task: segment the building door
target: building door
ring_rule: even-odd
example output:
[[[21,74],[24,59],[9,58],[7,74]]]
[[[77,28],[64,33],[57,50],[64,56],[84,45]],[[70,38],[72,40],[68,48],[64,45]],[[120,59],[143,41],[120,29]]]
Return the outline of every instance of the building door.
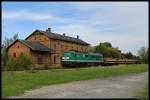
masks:
[[[43,62],[43,57],[41,53],[38,53],[37,58],[37,60],[38,64],[42,64]]]

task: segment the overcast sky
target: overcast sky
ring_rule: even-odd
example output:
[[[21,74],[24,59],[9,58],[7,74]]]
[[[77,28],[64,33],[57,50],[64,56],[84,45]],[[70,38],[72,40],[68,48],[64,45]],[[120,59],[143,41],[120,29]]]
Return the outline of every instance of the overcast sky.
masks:
[[[36,29],[45,30],[49,27],[52,28],[52,32],[60,34],[66,33],[66,35],[76,37],[76,35],[79,35],[79,38],[89,43],[93,46],[97,45],[101,42],[111,42],[114,47],[118,47],[123,52],[131,52],[136,55],[138,49],[143,46],[148,47],[148,2],[2,2],[2,41],[6,37],[11,38],[15,33],[19,33],[19,39],[25,39],[29,35]]]

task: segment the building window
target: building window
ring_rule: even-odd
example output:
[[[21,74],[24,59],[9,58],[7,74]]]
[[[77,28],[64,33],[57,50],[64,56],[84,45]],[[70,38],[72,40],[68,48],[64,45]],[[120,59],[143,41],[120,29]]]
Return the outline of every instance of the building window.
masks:
[[[13,56],[16,57],[16,53],[14,53]]]

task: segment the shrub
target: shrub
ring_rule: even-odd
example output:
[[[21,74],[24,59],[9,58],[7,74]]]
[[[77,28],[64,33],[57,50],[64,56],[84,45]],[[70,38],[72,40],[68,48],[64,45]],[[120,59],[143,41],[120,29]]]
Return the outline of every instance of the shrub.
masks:
[[[32,64],[33,63],[32,59],[29,58],[26,54],[22,54],[18,59],[15,58],[9,59],[6,65],[6,70],[28,70]]]
[[[21,67],[26,70],[28,70],[29,69],[31,64],[33,64],[32,58],[31,60],[26,54],[22,54],[19,58],[20,67]]]
[[[20,69],[18,68],[20,64],[19,63],[17,60],[18,59],[13,58],[11,59],[9,59],[6,65],[6,70],[15,70]]]

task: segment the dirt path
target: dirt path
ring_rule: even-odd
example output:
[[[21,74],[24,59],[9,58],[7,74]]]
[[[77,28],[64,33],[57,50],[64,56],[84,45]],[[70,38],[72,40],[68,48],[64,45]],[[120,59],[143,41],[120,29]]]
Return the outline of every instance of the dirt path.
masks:
[[[43,88],[32,90],[33,91],[28,91],[23,95],[18,97],[25,98],[131,98],[135,93],[143,88],[148,81],[148,72],[146,72],[144,73],[137,74],[133,74],[127,75],[114,77],[104,78],[100,78],[91,80],[79,81],[62,84],[47,86],[41,87]]]

